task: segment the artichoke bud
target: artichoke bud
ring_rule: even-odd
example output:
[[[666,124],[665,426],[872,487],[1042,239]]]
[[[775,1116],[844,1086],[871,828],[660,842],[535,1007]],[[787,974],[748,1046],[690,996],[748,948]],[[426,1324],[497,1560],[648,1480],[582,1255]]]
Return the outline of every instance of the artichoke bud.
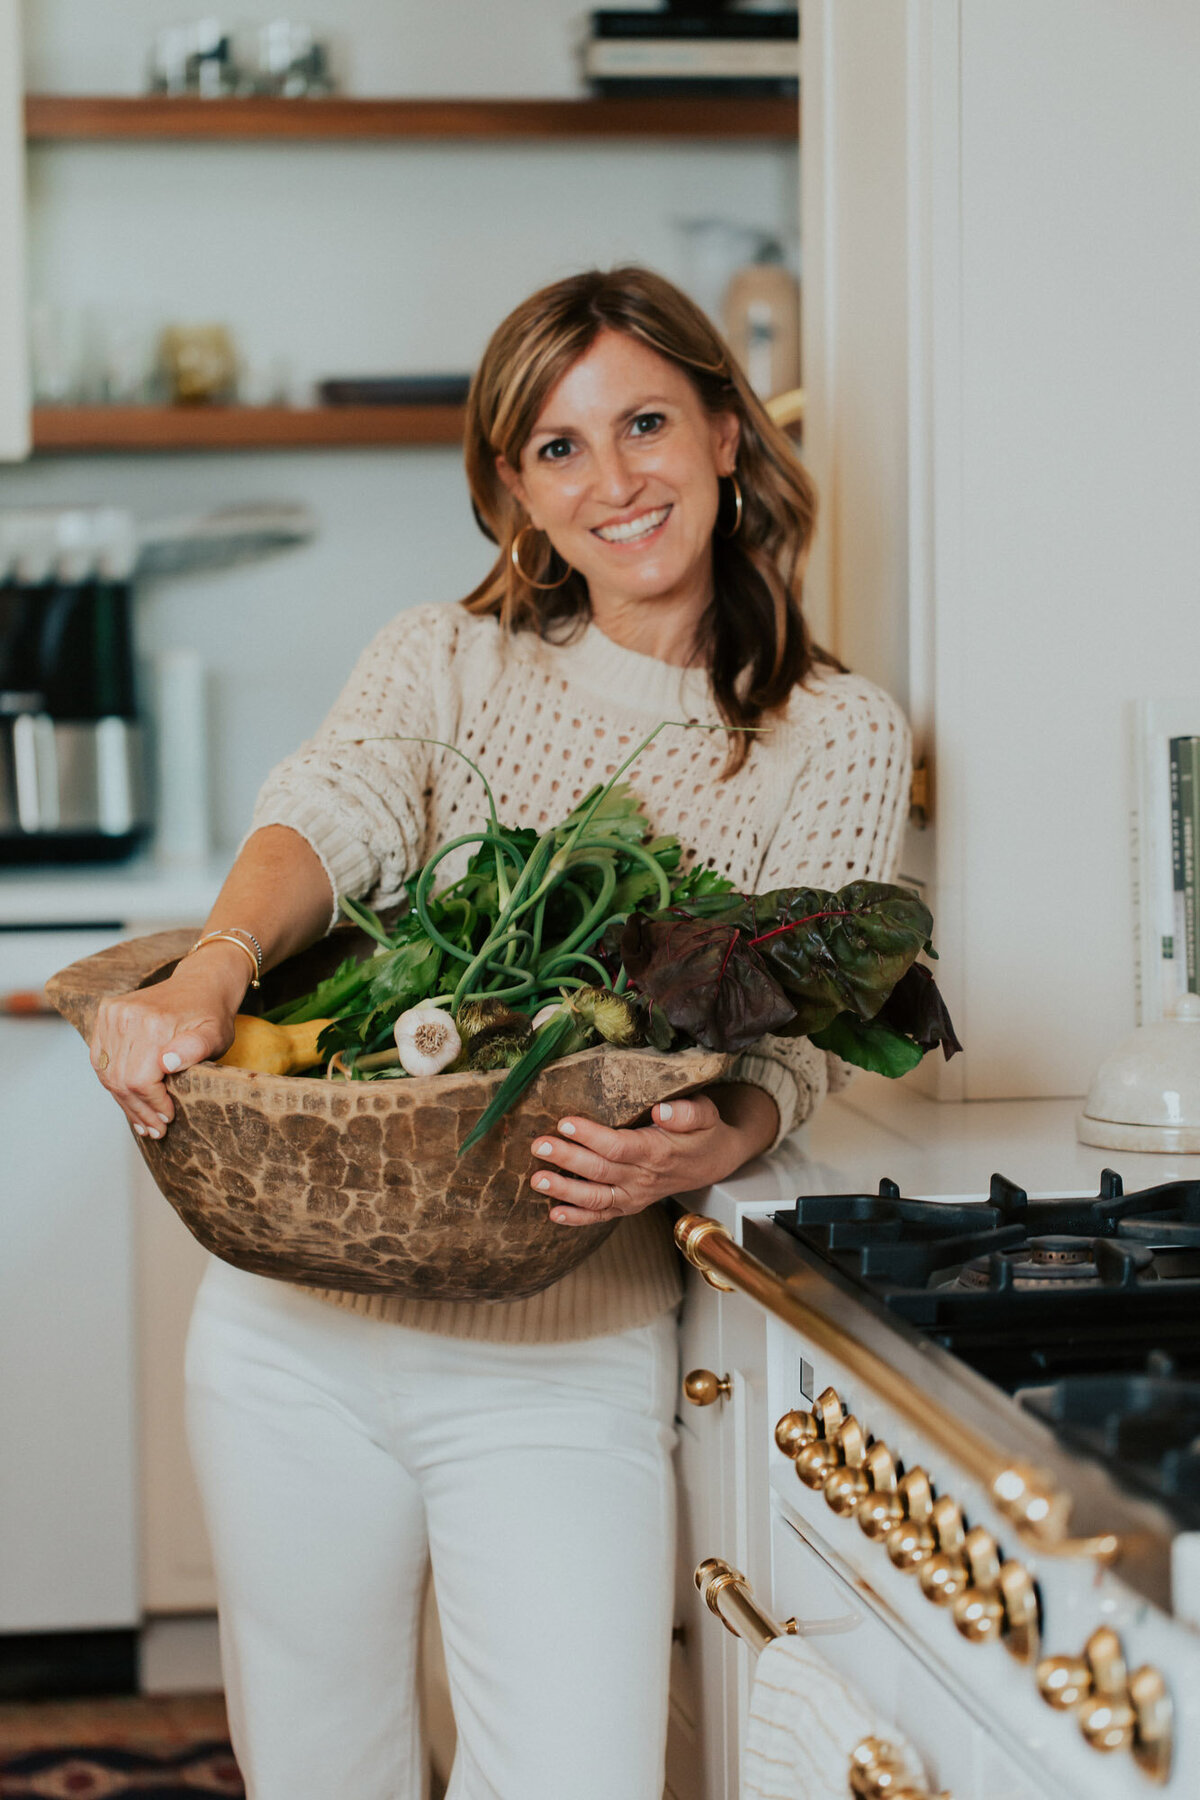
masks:
[[[583,988],[572,997],[572,1009],[581,1020],[592,1026],[605,1041],[619,1047],[630,1047],[644,1042],[642,1022],[636,1005],[631,997],[615,994],[603,988]]]
[[[528,1047],[529,1034],[519,1035],[515,1033],[498,1032],[472,1041],[467,1058],[467,1066],[472,1072],[481,1073],[514,1067],[521,1059]]]
[[[514,1011],[501,1000],[493,996],[485,996],[478,999],[464,1001],[456,1016],[456,1024],[461,1037],[469,1052],[478,1045],[497,1035],[528,1037],[531,1028],[529,1020],[525,1016]]]

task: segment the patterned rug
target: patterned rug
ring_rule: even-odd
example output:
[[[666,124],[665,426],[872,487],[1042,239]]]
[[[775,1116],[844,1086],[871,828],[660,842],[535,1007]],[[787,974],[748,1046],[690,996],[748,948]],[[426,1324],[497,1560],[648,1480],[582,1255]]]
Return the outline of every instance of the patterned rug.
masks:
[[[191,1800],[244,1800],[244,1788],[229,1744],[221,1696],[151,1699],[140,1697],[70,1702],[39,1702],[0,1705],[0,1800]]]

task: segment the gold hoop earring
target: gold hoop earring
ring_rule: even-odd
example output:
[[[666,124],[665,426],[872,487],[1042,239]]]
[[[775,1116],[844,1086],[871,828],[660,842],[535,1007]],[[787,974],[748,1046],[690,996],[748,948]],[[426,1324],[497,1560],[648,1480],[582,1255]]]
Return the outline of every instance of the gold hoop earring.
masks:
[[[719,532],[724,538],[731,539],[737,535],[741,527],[744,509],[742,492],[735,472],[731,472],[729,477],[733,488],[735,509],[734,520],[730,529]]]
[[[520,529],[513,539],[510,552],[511,561],[514,568],[527,585],[537,590],[548,591],[558,588],[566,582],[574,571],[571,565],[567,565],[563,576],[554,582],[538,582],[529,577],[522,567],[519,552],[519,545],[526,532],[534,528],[529,523]]]

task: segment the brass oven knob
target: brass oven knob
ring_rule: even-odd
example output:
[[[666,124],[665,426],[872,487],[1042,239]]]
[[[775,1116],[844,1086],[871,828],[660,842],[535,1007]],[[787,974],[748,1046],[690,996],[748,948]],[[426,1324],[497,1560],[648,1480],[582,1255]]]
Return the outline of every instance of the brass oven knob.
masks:
[[[889,1558],[897,1568],[906,1573],[913,1573],[937,1550],[937,1542],[930,1521],[932,1506],[932,1490],[926,1471],[916,1466],[899,1479],[898,1491],[903,1513],[902,1520],[889,1531],[885,1540]]]
[[[840,1462],[836,1445],[823,1439],[818,1439],[805,1444],[799,1451],[795,1459],[796,1474],[802,1483],[813,1490],[821,1490]]]
[[[963,1551],[970,1575],[970,1584],[953,1600],[953,1618],[957,1629],[969,1642],[980,1643],[998,1639],[1004,1619],[1004,1609],[998,1591],[1000,1565],[998,1549],[994,1538],[983,1527],[974,1527],[965,1537]]]
[[[1161,1673],[1147,1664],[1139,1668],[1129,1677],[1128,1690],[1135,1714],[1135,1729],[1132,1753],[1144,1773],[1156,1782],[1165,1783],[1170,1773],[1173,1735],[1173,1710],[1171,1698]]]
[[[904,1518],[904,1507],[898,1491],[895,1462],[888,1447],[883,1442],[876,1442],[868,1449],[864,1465],[870,1484],[870,1493],[858,1504],[855,1515],[861,1530],[874,1542],[885,1538],[888,1532]]]
[[[1003,1642],[1010,1655],[1020,1662],[1029,1663],[1036,1658],[1040,1641],[1038,1596],[1035,1581],[1022,1563],[1006,1560],[1001,1566],[997,1583],[1004,1613]]]
[[[904,1757],[894,1746],[879,1738],[869,1737],[860,1741],[851,1752],[849,1776],[849,1792],[859,1800],[935,1800],[924,1787],[915,1785],[907,1772]],[[943,1794],[936,1800],[950,1800],[950,1796]]]
[[[865,1467],[866,1437],[858,1420],[852,1415],[843,1420],[836,1434],[836,1443],[842,1459],[841,1466],[831,1471],[824,1485],[824,1498],[831,1509],[840,1516],[851,1515],[869,1491],[869,1478]]]
[[[969,1570],[962,1554],[965,1534],[960,1507],[948,1496],[941,1496],[932,1504],[931,1525],[939,1547],[936,1553],[920,1566],[919,1577],[922,1591],[928,1599],[939,1605],[951,1605],[970,1584]]]
[[[784,1455],[794,1460],[805,1444],[816,1440],[819,1435],[819,1426],[811,1411],[793,1409],[782,1415],[775,1427],[774,1436],[776,1445]]]
[[[1068,1656],[1048,1656],[1039,1659],[1036,1670],[1036,1681],[1039,1693],[1045,1703],[1057,1710],[1071,1710],[1091,1692],[1091,1672],[1084,1658]]]
[[[732,1385],[729,1374],[719,1377],[712,1371],[703,1368],[691,1370],[684,1378],[683,1385],[685,1397],[693,1405],[703,1407],[708,1406],[720,1399],[730,1397]]]
[[[1108,1627],[1101,1627],[1090,1636],[1085,1647],[1085,1657],[1091,1672],[1091,1692],[1078,1703],[1077,1716],[1081,1730],[1090,1747],[1105,1753],[1126,1749],[1132,1744],[1136,1719],[1128,1694],[1127,1673],[1123,1651],[1117,1634]]]
[[[817,1398],[812,1409],[823,1437],[827,1439],[833,1439],[845,1416],[844,1409],[836,1390],[828,1386]]]

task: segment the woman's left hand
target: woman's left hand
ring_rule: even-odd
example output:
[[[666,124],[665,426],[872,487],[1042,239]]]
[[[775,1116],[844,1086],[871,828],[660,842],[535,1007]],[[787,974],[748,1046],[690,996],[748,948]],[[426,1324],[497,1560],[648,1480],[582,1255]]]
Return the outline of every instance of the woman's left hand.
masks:
[[[530,1180],[534,1191],[550,1200],[552,1222],[568,1225],[588,1225],[640,1212],[658,1200],[721,1180],[772,1143],[779,1123],[775,1103],[766,1092],[743,1083],[720,1088],[721,1105],[704,1093],[653,1107],[651,1126],[615,1130],[574,1115],[558,1121],[558,1136],[534,1138],[532,1148],[536,1158],[556,1166],[536,1172]]]

